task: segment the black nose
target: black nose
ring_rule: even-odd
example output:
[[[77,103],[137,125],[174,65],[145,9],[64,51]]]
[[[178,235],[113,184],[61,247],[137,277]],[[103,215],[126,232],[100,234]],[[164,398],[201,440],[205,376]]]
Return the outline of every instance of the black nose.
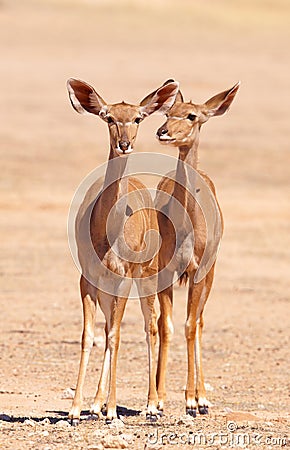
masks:
[[[168,130],[164,127],[160,127],[157,132],[157,134],[159,137],[168,133]]]
[[[122,151],[126,151],[129,148],[130,144],[128,141],[120,141],[119,144],[119,146]]]

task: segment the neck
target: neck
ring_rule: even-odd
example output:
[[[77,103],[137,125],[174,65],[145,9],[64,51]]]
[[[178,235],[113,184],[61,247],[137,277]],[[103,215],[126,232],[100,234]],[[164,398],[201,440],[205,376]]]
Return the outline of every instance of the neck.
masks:
[[[187,191],[184,187],[188,186],[188,176],[186,166],[187,165],[191,167],[196,170],[198,165],[198,135],[197,138],[193,143],[192,147],[182,146],[179,147],[179,156],[176,170],[175,183],[173,192],[173,196],[184,206],[185,210],[187,206]]]
[[[103,187],[103,191],[101,195],[100,202],[101,211],[100,212],[102,218],[107,217],[113,207],[117,202],[119,198],[127,193],[128,187],[127,177],[123,178],[127,163],[127,156],[116,156],[111,145],[108,163]],[[120,213],[122,218],[124,219],[126,205],[121,202],[120,207],[115,210]],[[123,211],[119,211],[120,208]]]
[[[123,224],[126,218],[126,213],[128,185],[128,177],[124,177],[125,170],[127,162],[127,156],[117,157],[111,146],[103,187],[99,199],[94,205],[91,215],[90,226],[91,234],[91,238],[99,258],[103,258],[105,254],[122,232],[123,228]],[[125,201],[118,201],[122,196]]]
[[[104,182],[104,188],[106,188],[112,185],[116,181],[120,181],[122,178],[126,168],[127,162],[127,156],[120,156],[116,155],[114,151],[112,145],[110,148],[109,158]]]
[[[179,149],[179,160],[184,162],[190,166],[195,169],[197,169],[198,163],[198,139],[196,139],[193,143],[191,147],[187,146],[180,146]]]

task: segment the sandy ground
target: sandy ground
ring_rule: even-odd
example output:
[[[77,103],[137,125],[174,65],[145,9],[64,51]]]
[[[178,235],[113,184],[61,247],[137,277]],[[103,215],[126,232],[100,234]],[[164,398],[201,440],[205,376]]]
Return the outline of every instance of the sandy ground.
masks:
[[[102,1],[22,1],[2,0],[0,4],[1,179],[0,184],[1,227],[0,436],[0,449],[49,449],[158,448],[278,448],[289,444],[289,263],[289,166],[289,72],[290,4],[287,0],[194,2],[186,1]],[[224,215],[226,229],[218,260],[214,289],[206,308],[204,342],[204,361],[208,395],[214,406],[208,416],[192,419],[184,417],[184,389],[186,374],[184,327],[186,290],[175,287],[174,336],[169,362],[166,413],[157,425],[147,424],[140,412],[145,407],[147,388],[147,358],[142,319],[138,301],[129,301],[122,327],[122,340],[118,369],[118,405],[122,420],[109,427],[103,423],[83,421],[78,428],[69,427],[65,421],[71,402],[66,390],[75,387],[79,358],[82,317],[78,288],[79,275],[70,256],[66,233],[66,221],[71,198],[83,177],[107,158],[108,138],[105,125],[91,117],[80,117],[70,108],[64,82],[70,75],[91,82],[108,102],[127,101],[136,103],[171,76],[179,80],[186,98],[201,102],[241,80],[242,86],[229,113],[205,125],[201,135],[200,165],[215,181]],[[84,410],[88,410],[98,380],[103,343],[103,316],[98,313],[96,330],[97,342],[90,362],[85,392]],[[174,156],[177,152],[160,146],[153,135],[164,119],[152,116],[140,128],[137,147],[139,151],[165,152]]]

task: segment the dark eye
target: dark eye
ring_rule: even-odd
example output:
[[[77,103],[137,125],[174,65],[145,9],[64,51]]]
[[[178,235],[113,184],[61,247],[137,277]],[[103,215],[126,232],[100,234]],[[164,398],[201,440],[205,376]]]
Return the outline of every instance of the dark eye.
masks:
[[[109,116],[107,117],[107,121],[110,125],[111,124],[114,122],[111,116]]]
[[[139,123],[143,120],[142,119],[141,117],[137,117],[135,120],[136,125],[137,124],[141,124]]]
[[[190,121],[194,121],[196,117],[197,116],[193,114],[189,114],[187,117],[187,119],[192,120]]]

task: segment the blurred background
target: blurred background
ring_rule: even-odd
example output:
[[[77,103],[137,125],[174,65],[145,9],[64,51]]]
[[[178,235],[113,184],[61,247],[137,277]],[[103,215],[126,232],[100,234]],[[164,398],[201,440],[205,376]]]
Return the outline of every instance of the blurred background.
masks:
[[[289,331],[289,202],[289,125],[290,121],[289,94],[289,72],[290,4],[288,0],[195,0],[102,1],[98,0],[0,0],[0,90],[1,106],[0,137],[1,275],[2,350],[0,375],[7,391],[18,384],[28,396],[19,396],[17,403],[36,413],[47,408],[44,382],[48,371],[57,397],[63,388],[76,382],[81,326],[81,311],[78,290],[78,274],[69,255],[66,232],[66,222],[70,202],[79,183],[92,170],[107,159],[109,146],[106,125],[97,118],[77,115],[70,106],[66,90],[66,81],[70,76],[89,82],[108,103],[123,101],[135,104],[170,77],[179,80],[185,99],[199,103],[241,81],[241,87],[228,114],[211,120],[202,129],[200,145],[200,166],[214,180],[225,219],[225,233],[217,267],[215,286],[207,307],[205,345],[206,373],[215,389],[212,395],[218,404],[222,404],[224,393],[217,380],[217,372],[228,380],[220,383],[229,387],[227,404],[257,409],[259,403],[269,411],[286,403],[285,383],[288,354],[287,338]],[[185,376],[174,372],[172,364],[185,365],[183,326],[185,315],[185,290],[176,288],[175,347],[171,362],[171,387],[176,393],[176,402],[182,406],[180,391]],[[164,119],[156,115],[140,126],[136,147],[137,151],[164,152],[176,156],[176,150],[159,146],[154,134]],[[139,307],[137,303],[128,307],[124,323],[124,339],[131,342]],[[140,364],[119,357],[129,372],[137,374],[144,369],[143,326],[139,326]],[[30,391],[32,383],[40,394],[37,405],[31,403]],[[136,384],[135,398],[144,396],[144,387],[140,379]],[[16,399],[6,395],[4,404],[12,412]],[[260,377],[255,388],[248,380],[258,372]],[[243,400],[236,399],[243,391]]]

